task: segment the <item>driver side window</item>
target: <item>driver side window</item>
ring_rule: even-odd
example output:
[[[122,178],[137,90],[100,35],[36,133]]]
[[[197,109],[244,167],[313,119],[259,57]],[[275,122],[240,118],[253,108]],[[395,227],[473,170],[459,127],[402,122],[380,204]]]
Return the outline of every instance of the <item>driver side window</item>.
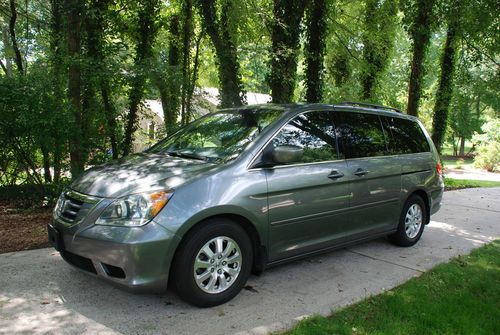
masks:
[[[312,112],[307,112],[299,115],[290,121],[275,137],[272,142],[273,147],[284,145],[297,146],[303,148],[303,155],[302,159],[299,163],[310,163],[337,160],[338,159],[335,129],[332,118],[332,113],[327,111],[316,111]]]

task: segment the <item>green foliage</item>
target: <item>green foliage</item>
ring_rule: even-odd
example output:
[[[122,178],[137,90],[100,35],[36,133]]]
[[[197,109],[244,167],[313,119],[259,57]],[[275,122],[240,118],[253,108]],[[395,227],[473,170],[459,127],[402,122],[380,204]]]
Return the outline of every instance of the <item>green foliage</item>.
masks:
[[[377,90],[381,80],[390,62],[394,43],[396,26],[398,21],[397,12],[397,0],[387,0],[383,1],[377,0],[367,0],[365,11],[365,25],[363,35],[363,56],[364,62],[361,76],[362,88],[362,99],[371,102],[377,102]]]
[[[496,181],[471,180],[453,179],[449,178],[445,178],[444,180],[445,186],[445,190],[453,190],[469,188],[488,187],[500,187],[500,182]]]
[[[473,142],[476,143],[477,153],[474,160],[474,166],[491,171],[500,171],[500,119],[496,118],[497,119],[492,119],[485,123],[482,128],[483,134],[477,134],[473,136]]]
[[[447,139],[457,147],[459,142],[465,143],[486,119],[500,117],[499,74],[498,2],[493,0],[462,1],[454,0],[372,0],[362,1],[340,0],[255,0],[239,2],[233,0],[111,1],[53,0],[46,2],[35,0],[26,5],[15,0],[16,21],[9,1],[0,2],[0,146],[0,184],[41,183],[60,180],[71,166],[81,168],[127,153],[137,125],[139,109],[144,99],[161,99],[168,133],[189,121],[196,109],[190,104],[204,105],[200,98],[191,99],[196,87],[219,87],[224,106],[240,105],[245,91],[271,94],[274,102],[288,103],[297,100],[319,101],[331,103],[347,100],[368,100],[410,110],[409,91],[416,90],[418,115],[429,129],[434,120],[435,139],[440,143]],[[455,30],[451,71],[442,71],[443,48],[449,26],[453,22]],[[69,39],[79,31],[76,48],[70,49]],[[483,146],[487,156],[495,155],[493,146]],[[19,58],[13,40],[20,54],[23,71],[18,71]],[[422,68],[413,76],[413,67],[420,62]]]

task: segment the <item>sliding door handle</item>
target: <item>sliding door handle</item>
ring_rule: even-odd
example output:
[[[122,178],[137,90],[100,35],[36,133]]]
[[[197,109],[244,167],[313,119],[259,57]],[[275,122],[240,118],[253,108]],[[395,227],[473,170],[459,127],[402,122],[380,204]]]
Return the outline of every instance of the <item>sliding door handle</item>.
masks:
[[[357,176],[363,176],[369,173],[369,171],[367,170],[361,169],[363,168],[359,168],[353,173]]]
[[[334,180],[340,178],[344,176],[344,174],[336,170],[332,170],[330,174],[328,176],[329,179],[333,179]]]

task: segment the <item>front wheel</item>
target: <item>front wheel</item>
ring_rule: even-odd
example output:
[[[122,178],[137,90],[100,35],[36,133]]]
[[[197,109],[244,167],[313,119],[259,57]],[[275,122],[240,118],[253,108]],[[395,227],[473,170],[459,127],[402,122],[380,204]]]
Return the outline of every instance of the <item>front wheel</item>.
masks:
[[[228,301],[238,294],[248,279],[252,265],[253,257],[252,244],[244,229],[231,221],[224,219],[206,221],[203,226],[187,236],[185,241],[181,246],[174,262],[172,275],[173,283],[180,297],[193,305],[201,307],[207,307],[219,305]]]
[[[399,246],[407,247],[412,246],[419,240],[423,232],[425,224],[425,219],[427,216],[425,203],[421,197],[417,195],[412,195],[407,201],[404,206],[401,214],[397,231],[394,234],[388,235],[391,242]]]

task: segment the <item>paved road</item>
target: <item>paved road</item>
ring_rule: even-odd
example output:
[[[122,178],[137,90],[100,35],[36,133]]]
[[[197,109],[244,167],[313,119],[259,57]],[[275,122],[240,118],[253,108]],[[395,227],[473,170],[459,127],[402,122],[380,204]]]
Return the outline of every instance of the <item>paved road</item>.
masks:
[[[222,306],[208,309],[198,309],[185,304],[171,293],[162,296],[152,295],[135,295],[124,292],[67,266],[52,249],[44,249],[0,255],[0,334],[26,333],[31,334],[53,333],[64,334],[216,334],[244,333],[260,334],[290,326],[297,318],[314,313],[326,314],[330,311],[393,287],[454,256],[467,253],[472,249],[500,236],[500,208],[496,205],[500,196],[500,188],[463,190],[445,193],[442,210],[432,218],[432,223],[426,227],[422,240],[413,248],[397,248],[382,239],[271,269],[259,277],[251,277],[248,288],[232,301]]]

